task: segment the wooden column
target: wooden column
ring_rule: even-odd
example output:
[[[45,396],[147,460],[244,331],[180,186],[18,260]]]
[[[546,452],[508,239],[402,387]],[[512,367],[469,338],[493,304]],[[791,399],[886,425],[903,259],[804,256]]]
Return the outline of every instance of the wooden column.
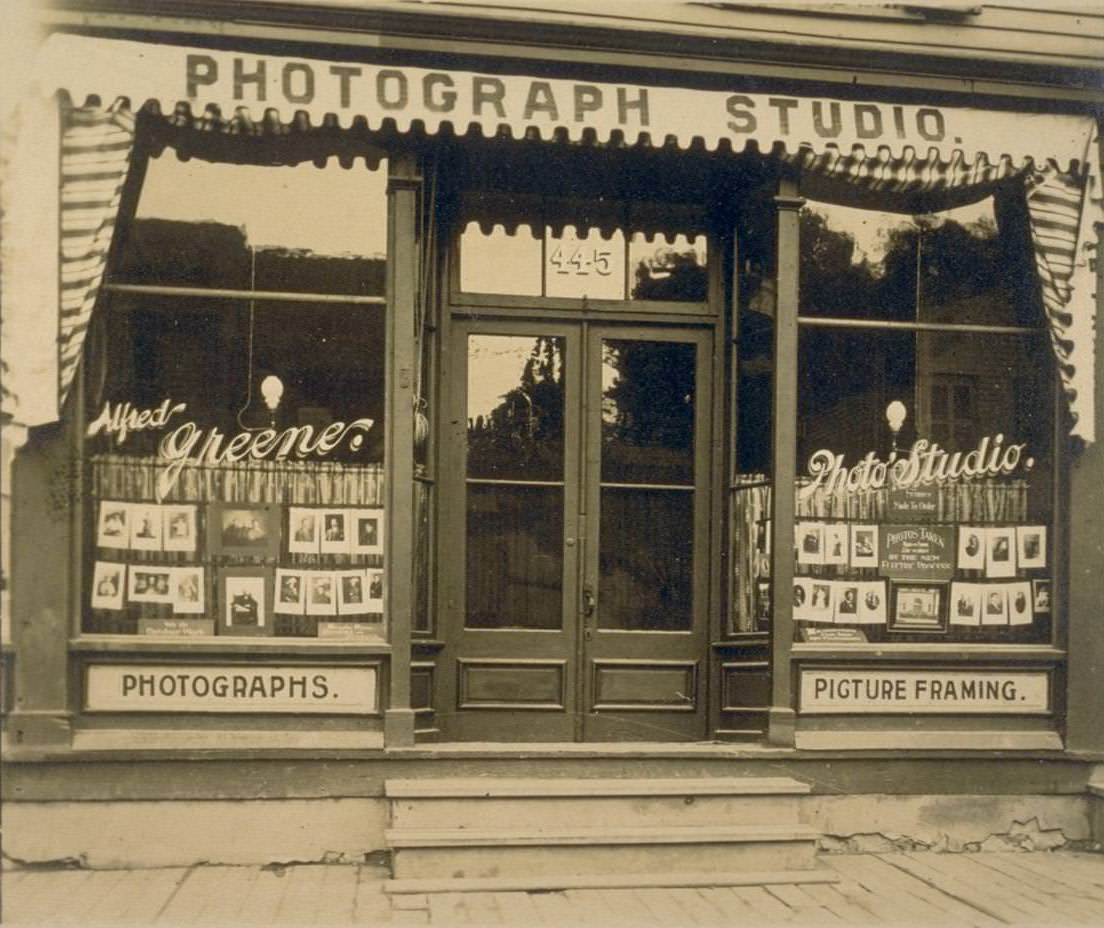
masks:
[[[417,298],[418,261],[416,233],[421,183],[417,158],[412,154],[397,154],[391,158],[388,190],[390,223],[388,236],[386,418],[387,435],[385,459],[386,517],[387,609],[391,647],[388,705],[384,717],[386,746],[413,745],[415,714],[411,706],[410,663],[413,610],[414,502],[413,498],[414,434],[415,307]]]
[[[1101,229],[1096,229],[1096,305],[1094,394],[1096,443],[1070,453],[1069,494],[1068,586],[1066,598],[1067,643],[1066,748],[1073,750],[1104,752],[1104,694],[1101,687],[1101,670],[1104,666],[1104,626],[1101,622],[1101,613],[1104,608],[1104,531],[1101,526],[1101,515],[1104,511],[1104,259],[1102,254]],[[1104,160],[1103,142],[1097,154]]]
[[[772,538],[771,701],[768,718],[768,741],[775,745],[793,746],[795,742],[795,717],[791,662],[794,629],[792,605],[794,566],[793,556],[796,471],[798,271],[799,267],[799,211],[805,201],[798,196],[795,180],[783,178],[775,202],[777,209],[777,296],[774,332],[771,525]]]

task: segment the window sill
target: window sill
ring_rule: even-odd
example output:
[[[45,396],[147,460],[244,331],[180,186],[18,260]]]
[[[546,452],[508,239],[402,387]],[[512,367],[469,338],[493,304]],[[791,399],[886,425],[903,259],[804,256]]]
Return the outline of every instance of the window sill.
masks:
[[[244,655],[301,656],[366,655],[385,655],[391,653],[391,644],[381,639],[334,641],[322,641],[315,639],[275,639],[216,637],[171,639],[165,638],[114,635],[110,636],[87,636],[69,640],[69,650],[73,653],[104,654]]]
[[[941,661],[957,663],[972,663],[981,660],[994,663],[1029,663],[1062,661],[1066,659],[1066,651],[1049,645],[1024,645],[1006,644],[982,645],[957,643],[935,644],[881,643],[856,643],[852,644],[834,643],[830,645],[795,643],[791,651],[793,661],[810,660],[852,660],[868,662],[879,661],[905,662],[910,661]]]

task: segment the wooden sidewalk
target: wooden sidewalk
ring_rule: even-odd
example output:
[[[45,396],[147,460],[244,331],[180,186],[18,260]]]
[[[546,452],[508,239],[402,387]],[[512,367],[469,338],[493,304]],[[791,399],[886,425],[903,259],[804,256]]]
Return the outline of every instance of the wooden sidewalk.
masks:
[[[2,876],[3,924],[93,928],[124,926],[217,926],[223,928],[251,925],[328,926],[414,924],[487,926],[638,926],[883,925],[905,925],[955,928],[1004,925],[1059,926],[1104,924],[1104,855],[1072,852],[944,854],[924,853],[821,855],[821,864],[840,875],[838,883],[682,889],[595,889],[537,893],[497,892],[388,897],[382,890],[385,871],[368,865],[299,865],[280,868],[198,866],[190,868],[117,871],[59,870],[6,870]]]

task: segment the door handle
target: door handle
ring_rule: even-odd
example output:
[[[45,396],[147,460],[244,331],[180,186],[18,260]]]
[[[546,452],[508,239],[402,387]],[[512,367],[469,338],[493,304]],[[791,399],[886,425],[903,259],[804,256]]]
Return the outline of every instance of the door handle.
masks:
[[[583,617],[588,618],[594,615],[596,604],[596,599],[592,588],[588,585],[584,585],[582,590],[583,610]]]

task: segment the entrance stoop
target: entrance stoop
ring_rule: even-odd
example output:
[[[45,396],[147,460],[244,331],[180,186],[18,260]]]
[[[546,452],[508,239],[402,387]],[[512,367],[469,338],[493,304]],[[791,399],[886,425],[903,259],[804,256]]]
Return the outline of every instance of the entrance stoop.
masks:
[[[693,886],[836,881],[837,874],[816,868],[816,831],[799,823],[799,804],[810,786],[790,778],[558,779],[476,777],[468,778],[386,780],[384,789],[390,805],[391,826],[385,835],[392,852],[392,879],[385,886],[390,893],[531,890],[643,886]]]

